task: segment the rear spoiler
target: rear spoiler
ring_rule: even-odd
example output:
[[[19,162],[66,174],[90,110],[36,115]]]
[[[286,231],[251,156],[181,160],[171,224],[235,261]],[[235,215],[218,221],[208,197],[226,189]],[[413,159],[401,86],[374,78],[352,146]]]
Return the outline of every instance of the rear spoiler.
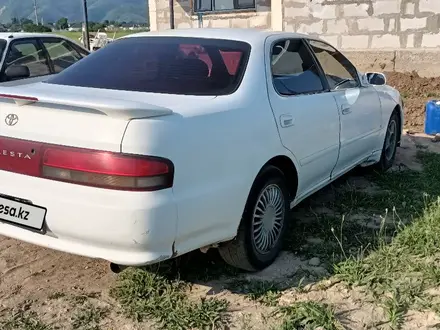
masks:
[[[118,99],[106,99],[88,96],[86,100],[81,98],[81,95],[76,96],[60,93],[55,96],[50,96],[45,93],[41,93],[35,92],[30,95],[24,95],[20,93],[15,93],[19,88],[8,87],[4,88],[0,88],[0,102],[14,102],[18,106],[32,105],[52,108],[55,104],[57,109],[71,111],[103,115],[114,118],[128,120],[155,117],[173,114],[173,110],[142,102],[129,101]]]

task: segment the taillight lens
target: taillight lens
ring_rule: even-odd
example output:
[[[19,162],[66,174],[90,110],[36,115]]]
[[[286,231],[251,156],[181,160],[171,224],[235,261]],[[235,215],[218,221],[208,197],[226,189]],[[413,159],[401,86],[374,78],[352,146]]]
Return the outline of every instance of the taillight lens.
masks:
[[[107,152],[73,148],[53,146],[43,147],[42,164],[42,171],[41,176],[45,178],[90,186],[123,190],[145,191],[158,190],[172,187],[173,182],[174,170],[172,162],[164,158],[130,155]]]

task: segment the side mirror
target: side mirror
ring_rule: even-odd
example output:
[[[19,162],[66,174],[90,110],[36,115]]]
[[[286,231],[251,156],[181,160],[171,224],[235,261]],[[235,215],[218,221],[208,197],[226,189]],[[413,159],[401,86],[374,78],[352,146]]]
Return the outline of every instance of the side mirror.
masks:
[[[30,71],[28,67],[23,65],[13,65],[8,67],[5,71],[5,75],[8,81],[22,79],[29,78],[30,76]]]
[[[387,81],[386,82],[386,77],[383,73],[375,72],[367,72],[369,73],[365,73],[366,79],[367,80],[369,84],[376,85],[385,85]]]

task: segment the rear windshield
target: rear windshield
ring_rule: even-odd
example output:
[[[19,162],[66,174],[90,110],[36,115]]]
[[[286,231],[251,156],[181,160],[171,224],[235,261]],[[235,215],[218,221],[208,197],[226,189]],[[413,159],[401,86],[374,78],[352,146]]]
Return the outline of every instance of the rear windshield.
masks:
[[[176,37],[134,37],[118,40],[95,52],[53,77],[47,80],[46,83],[62,85],[119,90],[159,93],[197,95],[223,95],[232,93],[238,88],[245,70],[250,51],[250,45],[243,42],[228,40]]]

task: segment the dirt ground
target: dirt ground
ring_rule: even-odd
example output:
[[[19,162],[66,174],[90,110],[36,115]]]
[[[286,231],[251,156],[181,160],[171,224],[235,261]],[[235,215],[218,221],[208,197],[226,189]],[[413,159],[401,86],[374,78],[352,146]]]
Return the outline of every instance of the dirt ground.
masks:
[[[195,279],[186,280],[192,285],[187,294],[193,299],[208,297],[226,299],[229,303],[228,312],[230,316],[229,325],[224,328],[266,330],[280,326],[281,319],[271,316],[274,309],[272,301],[276,299],[281,307],[301,301],[313,301],[334,306],[337,317],[345,329],[390,329],[390,317],[382,305],[377,303],[362,287],[350,287],[331,276],[333,269],[329,265],[330,256],[321,243],[334,234],[333,225],[327,233],[307,232],[298,236],[293,235],[286,243],[286,250],[271,267],[257,274],[227,272],[212,250],[208,256],[214,258],[211,262],[199,253],[189,259],[187,268],[198,275]],[[107,262],[74,256],[45,249],[0,236],[0,328],[22,330],[77,329],[89,330],[108,329],[155,329],[151,322],[137,322],[123,314],[119,302],[110,296],[109,291],[115,284],[119,275],[111,274]],[[354,173],[320,192],[309,201],[301,204],[293,213],[293,218],[305,228],[315,226],[318,218],[323,219],[335,215],[337,202],[334,197],[335,191],[349,188],[357,194],[373,195],[382,189],[361,174]],[[397,87],[405,97],[406,109],[406,127],[413,131],[421,131],[423,127],[424,105],[427,99],[440,94],[440,80],[421,78],[414,74],[388,73],[389,84]],[[422,134],[406,134],[397,155],[394,171],[399,171],[403,168],[422,172],[422,165],[416,154],[421,150],[440,154],[440,143],[435,143]],[[404,317],[404,322],[398,326],[404,329],[429,329],[440,323],[439,316],[431,309],[408,309]],[[363,212],[363,201],[355,201],[349,196],[351,211],[347,213],[350,223],[373,229],[380,227],[381,219],[379,214]],[[273,283],[283,289],[274,293],[274,297],[268,295],[269,289],[260,290],[265,301],[259,300],[249,294],[251,283]],[[333,242],[338,250],[338,239]]]
[[[425,108],[426,102],[430,100],[440,100],[440,78],[430,78],[420,77],[416,72],[410,73],[386,72],[387,83],[400,91],[405,103],[405,116],[406,121],[405,126],[410,130],[416,132],[423,132],[424,128]]]

